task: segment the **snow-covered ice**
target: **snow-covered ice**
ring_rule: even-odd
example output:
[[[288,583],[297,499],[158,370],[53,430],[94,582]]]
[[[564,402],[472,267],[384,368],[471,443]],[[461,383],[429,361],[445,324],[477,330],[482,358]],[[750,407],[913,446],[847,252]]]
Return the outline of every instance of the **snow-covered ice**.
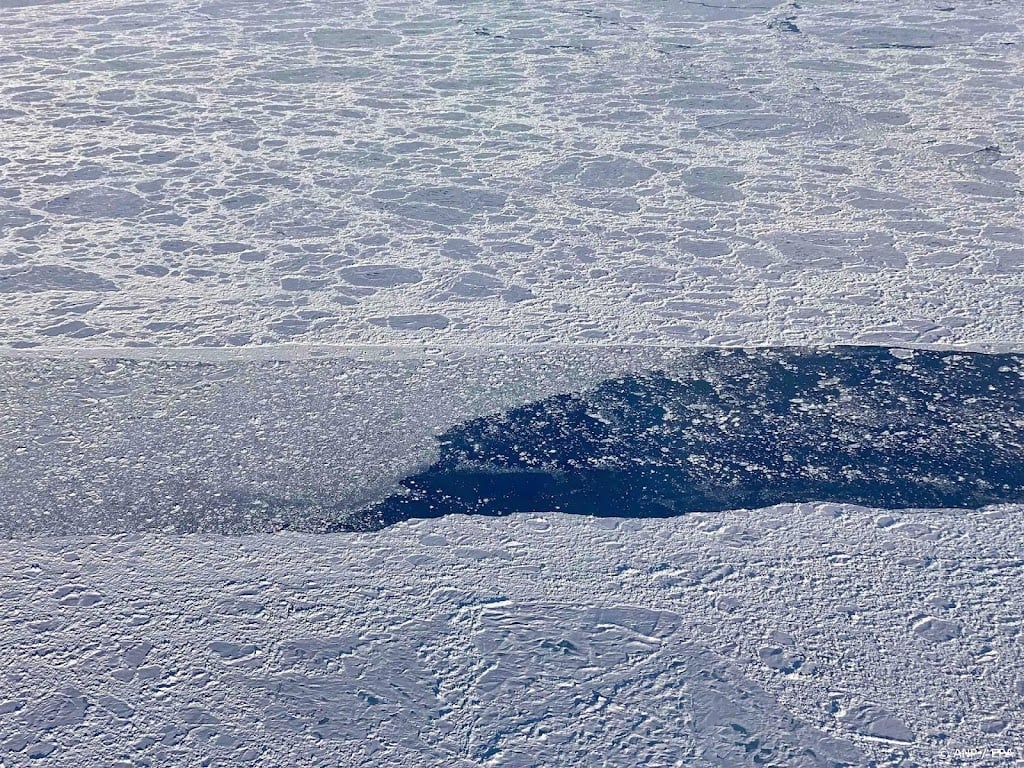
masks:
[[[936,3],[929,0],[603,0],[596,2],[481,0],[0,0],[0,768],[19,766],[754,766],[994,766],[1024,763],[1024,549],[1019,357],[970,358],[962,351],[1024,352],[1024,7],[1016,0]],[[559,451],[603,435],[580,467],[644,446],[691,451],[733,500],[755,479],[815,478],[817,494],[857,484],[851,457],[960,509],[919,509],[912,494],[876,507],[797,497],[658,519],[569,515],[538,508],[510,515],[404,519],[374,532],[328,533],[343,513],[422,492],[452,456],[496,469],[558,465]],[[715,360],[721,402],[700,402],[684,432],[661,388],[648,388],[670,427],[637,444],[642,418],[609,435],[529,420],[598,393],[605,401],[589,418],[613,422],[620,382],[678,382],[700,360]],[[765,398],[755,375],[747,402],[734,360],[776,360],[841,343],[877,346],[861,381],[824,378],[811,396]],[[724,435],[752,426],[781,431],[751,442],[744,466],[720,462]],[[814,460],[789,469],[780,445],[794,435]],[[938,359],[953,360],[949,377],[920,373]],[[461,511],[502,511],[491,496]],[[813,474],[843,469],[843,487]]]
[[[1022,757],[1024,695],[1021,504],[991,502],[1021,496],[1020,356],[859,348],[819,350],[688,350],[569,348],[556,353],[483,351],[448,354],[372,350],[324,359],[169,360],[16,356],[3,359],[2,498],[0,661],[0,749],[6,766],[43,758],[56,765],[818,765],[1000,765]],[[623,461],[643,464],[619,518],[536,511],[401,521],[373,533],[268,532],[278,528],[321,530],[339,527],[359,504],[399,493],[399,481],[425,484],[465,449],[502,471],[510,460],[531,467],[568,461],[591,473]],[[649,520],[650,487],[653,472],[675,472],[684,451],[709,461],[703,489],[722,494],[720,510]],[[729,494],[861,493],[857,478],[831,475],[859,455],[858,469],[894,489],[888,509],[820,502],[729,510]],[[950,499],[979,509],[918,510],[913,498]],[[480,497],[478,510],[451,502],[451,511],[501,513],[500,497]],[[649,398],[623,402],[620,386],[631,381],[652,388]],[[590,488],[569,486],[576,512],[586,512]],[[770,464],[772,452],[789,446],[797,463]],[[525,484],[509,497],[508,509],[530,497]],[[736,467],[737,455],[768,463]],[[590,422],[571,421],[580,405]]]
[[[713,766],[955,765],[956,755],[977,755],[960,765],[1013,765],[1010,759],[978,759],[1006,751],[1021,759],[1024,670],[1021,657],[1021,506],[982,511],[879,513],[860,507],[809,504],[641,521],[546,514],[499,518],[457,517],[403,524],[372,534],[285,534],[242,537],[137,535],[0,542],[6,576],[0,606],[3,638],[0,732],[8,766],[46,749],[57,765],[413,765],[417,766],[678,765]]]
[[[128,2],[6,0],[0,27],[0,332],[5,343],[46,347],[340,343],[615,341],[641,343],[1020,343],[1024,336],[1024,231],[1020,217],[1024,67],[1021,4],[1015,0],[940,5],[930,0],[776,3],[769,0],[540,2],[408,0],[231,0]]]

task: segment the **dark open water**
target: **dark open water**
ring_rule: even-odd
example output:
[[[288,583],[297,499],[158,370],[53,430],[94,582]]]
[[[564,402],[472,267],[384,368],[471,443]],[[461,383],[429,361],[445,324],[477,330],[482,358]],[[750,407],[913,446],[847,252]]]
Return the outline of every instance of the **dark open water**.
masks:
[[[605,381],[590,392],[554,396],[496,416],[472,420],[442,435],[438,462],[403,482],[404,491],[335,526],[343,530],[380,528],[405,519],[457,514],[501,515],[517,512],[551,510],[599,516],[656,517],[793,502],[830,501],[888,508],[941,507],[973,508],[993,503],[1024,501],[1024,382],[1021,356],[920,351],[895,355],[885,348],[843,347],[828,350],[739,352],[695,351],[693,369],[683,377],[656,372]]]

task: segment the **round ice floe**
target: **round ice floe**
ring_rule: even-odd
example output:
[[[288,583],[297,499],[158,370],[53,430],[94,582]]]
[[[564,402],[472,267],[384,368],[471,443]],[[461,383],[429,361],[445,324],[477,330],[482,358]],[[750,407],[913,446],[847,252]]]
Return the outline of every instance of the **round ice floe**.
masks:
[[[793,672],[803,664],[803,656],[793,652],[777,646],[766,646],[759,649],[758,654],[759,659],[770,669],[785,673],[789,673]]]
[[[97,186],[77,189],[48,201],[45,206],[47,212],[60,215],[72,216],[90,219],[108,219],[131,218],[139,216],[146,209],[146,202],[142,197],[131,191],[104,186]]]
[[[902,742],[911,742],[915,739],[913,734],[906,724],[882,707],[874,704],[863,704],[848,711],[840,716],[840,722],[852,731],[868,736]]]
[[[71,267],[53,264],[39,265],[0,270],[0,293],[32,293],[46,291],[112,291],[116,289],[115,284],[97,274]]]
[[[422,278],[422,273],[416,269],[384,264],[373,264],[356,266],[345,268],[339,271],[340,276],[347,282],[353,285],[377,288],[389,288],[419,282]]]
[[[913,625],[913,631],[926,640],[936,643],[948,642],[961,636],[961,626],[955,622],[928,616],[920,620]]]
[[[69,687],[44,697],[31,709],[26,712],[25,719],[28,725],[41,731],[47,731],[81,722],[85,716],[87,705],[86,697],[74,688]]]
[[[330,49],[342,49],[365,48],[374,49],[396,45],[402,38],[398,35],[385,29],[331,28],[321,28],[311,34],[311,40],[316,47]]]
[[[635,186],[650,179],[657,171],[629,158],[610,157],[599,160],[586,166],[578,177],[578,181],[581,185],[589,187],[602,187],[615,188]]]

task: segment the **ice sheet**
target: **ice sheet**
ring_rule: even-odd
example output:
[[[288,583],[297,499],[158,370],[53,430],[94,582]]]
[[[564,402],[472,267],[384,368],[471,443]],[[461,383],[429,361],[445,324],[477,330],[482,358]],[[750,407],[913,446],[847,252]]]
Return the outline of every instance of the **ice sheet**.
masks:
[[[786,407],[791,426],[843,415],[845,428],[874,416],[903,416],[903,436],[870,426],[879,459],[903,437],[937,428],[909,457],[958,457],[929,476],[981,509],[899,510],[811,502],[640,521],[546,512],[401,521],[370,534],[253,533],[281,528],[331,528],[343,511],[426,491],[477,424],[511,427],[483,442],[492,474],[522,460],[544,464],[552,435],[515,419],[596,391],[615,406],[615,381],[642,382],[667,372],[688,381],[686,361],[713,348],[847,343],[1024,352],[1024,220],[1021,194],[1024,13],[1018,0],[939,4],[917,0],[513,2],[509,0],[153,0],[0,0],[0,764],[262,766],[1003,765],[1024,760],[1022,509],[991,474],[1015,467],[1020,404],[997,369],[992,392],[933,381],[921,391],[964,395],[920,411],[921,399],[882,403],[849,386],[859,410],[812,397]],[[697,435],[661,429],[670,451],[726,433],[715,428]],[[527,440],[525,458],[498,450],[509,435]],[[759,471],[721,467],[716,482]]]
[[[1022,13],[1016,0],[942,6],[925,0],[784,3],[611,0],[588,6],[562,2],[358,0],[147,2],[2,3],[0,78],[0,341],[41,347],[214,346],[290,343],[471,344],[569,342],[753,344],[818,343],[1020,343],[1024,336],[1024,223],[1021,215]]]
[[[458,517],[403,524],[372,534],[284,534],[241,537],[136,535],[0,542],[4,587],[0,595],[1,654],[0,747],[9,766],[27,764],[29,755],[47,753],[50,765],[354,765],[479,766],[566,765],[825,766],[846,765],[997,766],[1021,759],[1024,664],[1021,654],[1021,506],[980,511],[885,513],[857,507],[811,504],[653,520],[604,520],[568,515]]]
[[[0,413],[0,534],[8,536],[144,531],[247,533],[285,529],[316,531],[374,529],[414,516],[559,510],[591,515],[648,517],[806,501],[852,502],[883,507],[975,507],[1024,499],[1024,368],[1021,356],[871,347],[756,349],[567,348],[541,352],[484,350],[418,355],[404,350],[302,360],[213,360],[0,358],[0,391],[6,406]]]

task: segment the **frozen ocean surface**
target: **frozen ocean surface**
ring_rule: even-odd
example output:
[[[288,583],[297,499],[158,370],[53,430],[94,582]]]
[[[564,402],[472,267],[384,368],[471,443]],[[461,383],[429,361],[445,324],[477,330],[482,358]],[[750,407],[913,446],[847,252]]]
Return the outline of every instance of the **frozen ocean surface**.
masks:
[[[690,512],[762,507],[787,502],[829,501],[890,508],[969,507],[1024,501],[1024,356],[1013,355],[859,347],[732,349],[584,348],[520,352],[491,350],[442,355],[376,352],[309,360],[189,361],[12,357],[0,360],[0,392],[12,406],[0,414],[0,446],[8,456],[0,471],[0,536],[153,531],[223,533],[370,530],[408,519],[459,513],[498,514],[555,510],[597,516],[662,517]]]
[[[0,768],[19,766],[759,766],[1004,766],[1024,763],[1024,188],[1024,8],[1019,1],[833,0],[367,1],[0,0]]]
[[[1024,336],[1024,233],[1020,217],[1024,75],[1021,4],[1016,0],[966,2],[815,0],[794,4],[755,0],[605,0],[592,4],[471,0],[113,2],[0,2],[0,170],[0,333],[6,345],[51,347],[218,346],[288,343],[544,343],[552,340],[721,344],[894,343],[1020,344]]]

